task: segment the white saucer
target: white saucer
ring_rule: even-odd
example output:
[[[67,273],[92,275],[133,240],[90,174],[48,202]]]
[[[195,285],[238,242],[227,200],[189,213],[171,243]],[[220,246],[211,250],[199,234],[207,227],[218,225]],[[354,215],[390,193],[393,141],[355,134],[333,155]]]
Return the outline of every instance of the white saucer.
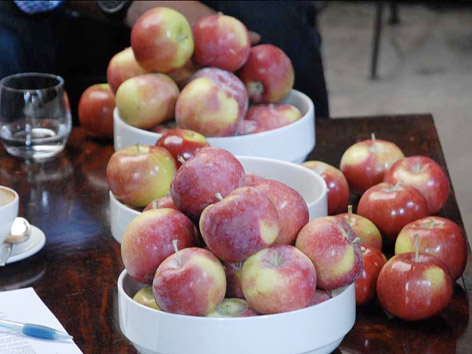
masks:
[[[25,242],[13,245],[11,254],[6,263],[7,264],[19,261],[24,259],[36,253],[44,247],[46,239],[44,232],[35,226],[31,224],[31,234],[29,239]]]

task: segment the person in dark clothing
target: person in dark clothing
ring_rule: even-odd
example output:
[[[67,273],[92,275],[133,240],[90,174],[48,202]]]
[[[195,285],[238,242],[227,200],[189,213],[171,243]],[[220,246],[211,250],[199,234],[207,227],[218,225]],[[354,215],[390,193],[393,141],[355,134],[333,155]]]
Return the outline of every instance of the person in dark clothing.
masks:
[[[161,6],[172,7],[181,12],[188,18],[190,23],[202,16],[217,12],[222,12],[240,19],[250,30],[260,35],[260,43],[271,43],[281,48],[291,58],[295,72],[295,88],[307,94],[314,99],[317,118],[329,118],[328,98],[320,50],[321,41],[316,24],[316,8],[312,1],[206,1],[202,2],[156,1],[139,1],[129,2],[120,17],[104,15],[95,2],[63,1],[61,5],[49,11],[33,14],[24,13],[13,1],[0,1],[0,79],[14,73],[30,71],[48,72],[60,75],[65,79],[66,89],[69,95],[75,124],[77,124],[76,108],[82,92],[92,84],[106,82],[106,69],[112,56],[126,47],[130,46],[130,29],[139,16],[152,7]],[[113,1],[110,3],[121,3],[124,1]]]

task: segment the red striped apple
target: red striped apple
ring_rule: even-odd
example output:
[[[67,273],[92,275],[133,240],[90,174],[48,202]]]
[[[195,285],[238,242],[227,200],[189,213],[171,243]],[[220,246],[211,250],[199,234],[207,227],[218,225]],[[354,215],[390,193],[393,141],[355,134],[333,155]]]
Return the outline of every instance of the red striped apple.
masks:
[[[322,289],[331,290],[351,284],[360,276],[363,265],[361,250],[354,233],[349,225],[343,221],[333,216],[327,216],[312,220],[302,228],[296,240],[296,247],[309,257],[315,266],[317,273],[318,281],[317,286]]]
[[[300,193],[285,184],[278,181],[267,179],[254,185],[254,187],[265,194],[277,209],[279,216],[279,233],[274,243],[277,244],[293,244],[300,230],[309,220],[309,214],[308,207],[304,199],[300,194]]]
[[[176,160],[177,167],[181,166],[182,162],[186,161],[195,155],[201,148],[209,146],[207,139],[203,135],[193,131],[184,129],[169,129],[162,135],[156,143],[156,145],[166,148]]]
[[[115,107],[115,97],[108,84],[96,84],[87,88],[81,95],[78,106],[78,116],[80,125],[82,126],[87,134],[95,138],[102,139],[113,139],[113,111]]]
[[[170,208],[161,208],[143,212],[130,222],[124,233],[121,245],[121,252],[123,263],[128,272],[133,278],[142,283],[151,284],[157,268],[168,256],[174,253],[172,241],[177,239],[179,248],[193,247],[197,245],[197,236],[196,229],[192,221],[181,212]]]
[[[394,316],[407,321],[413,321],[426,319],[434,316],[440,313],[450,304],[453,293],[453,282],[446,264],[436,257],[432,255],[422,253],[416,254],[412,252],[397,255],[388,260],[381,270],[377,280],[377,295],[380,303],[386,312]]]
[[[395,162],[403,158],[404,154],[396,144],[384,140],[376,139],[374,134],[372,134],[372,139],[362,141],[354,144],[347,149],[342,156],[340,164],[340,168],[347,180],[351,189],[358,193],[362,193],[372,186],[382,182],[385,174]]]
[[[141,67],[137,62],[135,58],[134,53],[130,46],[114,55],[110,61],[107,68],[107,81],[109,84],[113,93],[116,93],[120,85],[125,81],[133,77],[144,74],[148,73],[148,71]]]
[[[274,103],[279,101],[286,96],[293,86],[294,82],[294,70],[290,58],[279,48],[271,44],[262,44],[251,47],[248,59],[240,71],[239,76],[246,86],[248,91],[250,100],[256,103]]]
[[[198,71],[184,88],[178,98],[175,109],[175,116],[178,128],[194,130],[208,137],[221,136],[230,136],[235,134],[239,125],[246,113],[248,105],[248,96],[244,84],[233,74],[227,71],[216,68],[205,68]]]
[[[107,164],[106,172],[106,176],[109,188],[117,199],[123,203],[133,207],[144,207],[154,200],[164,196],[169,192],[171,183],[173,179],[176,169],[175,161],[171,154],[164,148],[156,146],[141,145],[137,145],[121,149],[115,152],[110,158]]]
[[[359,278],[355,281],[356,295],[356,305],[364,305],[373,301],[376,296],[377,279],[380,272],[387,260],[381,250],[361,245],[361,249],[363,258],[363,269]]]
[[[465,268],[467,260],[467,245],[465,237],[462,230],[457,224],[450,220],[439,216],[429,216],[408,224],[400,231],[395,244],[395,254],[407,253],[415,251],[414,235],[418,235],[418,240],[419,252],[430,254],[436,256],[443,261],[447,265],[452,277],[454,280],[461,276]]]
[[[305,254],[293,246],[287,245],[276,245],[258,252],[252,255],[244,262],[241,275],[242,290],[247,301],[254,310],[262,314],[271,314],[291,311],[308,307],[316,291],[317,277],[317,273],[313,264]]]
[[[149,129],[174,117],[175,104],[179,95],[179,89],[173,80],[165,74],[153,73],[137,76],[129,79],[121,84],[116,95],[116,106],[118,107],[121,118],[127,123],[135,127],[145,129]]]
[[[255,121],[258,122],[259,130],[266,131],[276,129],[290,124],[296,121],[302,117],[302,115],[298,108],[292,105],[280,103],[272,103],[268,104],[261,104],[255,105],[249,108],[245,117],[245,120]]]
[[[279,233],[279,215],[275,206],[265,194],[254,187],[242,187],[235,190],[218,202],[210,205],[203,210],[199,221],[200,231],[207,247],[222,261],[235,263],[243,261],[252,254],[273,244]]]
[[[393,185],[386,183],[380,183],[368,189],[360,198],[358,205],[357,213],[373,222],[381,232],[383,239],[389,246],[393,246],[398,234],[404,226],[411,222],[422,218],[428,215],[427,208],[427,204],[422,194],[415,188],[402,185],[400,183]]]
[[[302,166],[306,167],[320,175],[326,181],[328,192],[328,215],[334,215],[343,212],[345,212],[349,201],[349,185],[343,173],[338,169],[333,166],[321,161],[312,161],[302,162]]]
[[[445,203],[449,195],[450,189],[449,179],[443,169],[431,158],[424,156],[418,155],[404,158],[396,162],[385,175],[384,181],[388,183],[394,184],[401,180],[403,184],[417,189],[422,193],[426,200],[428,207],[428,213],[433,214],[439,211]]]
[[[143,68],[149,71],[166,73],[183,66],[192,56],[194,49],[194,44],[192,32],[190,25],[185,17],[179,12],[173,9],[164,7],[156,7],[146,12],[140,16],[133,26],[131,32],[131,45],[137,61]]]
[[[215,311],[217,305],[223,301],[226,289],[226,281],[223,267],[218,259],[209,251],[202,248],[193,247],[183,249],[171,255],[162,262],[156,271],[153,282],[153,290],[154,296],[159,307],[164,311],[173,313],[190,315],[195,316],[205,316]]]
[[[216,14],[203,17],[197,20],[192,26],[195,45],[195,51],[194,56],[197,63],[202,66],[212,67],[216,67],[233,72],[241,68],[248,58],[250,47],[249,33],[244,24],[236,18],[231,16],[220,14]]]
[[[358,238],[360,239],[360,246],[368,246],[382,251],[382,236],[379,230],[375,225],[375,224],[368,219],[360,215],[352,213],[352,207],[350,204],[348,207],[348,212],[336,215],[336,217],[340,218],[349,224]]]
[[[235,189],[244,185],[245,181],[245,175],[244,168],[234,155],[223,149],[212,147],[205,147],[198,151],[196,155],[180,167],[177,171],[171,185],[171,192],[172,198],[176,206],[181,210],[192,217],[198,218],[203,210],[209,205],[218,202],[218,192],[223,198]]]

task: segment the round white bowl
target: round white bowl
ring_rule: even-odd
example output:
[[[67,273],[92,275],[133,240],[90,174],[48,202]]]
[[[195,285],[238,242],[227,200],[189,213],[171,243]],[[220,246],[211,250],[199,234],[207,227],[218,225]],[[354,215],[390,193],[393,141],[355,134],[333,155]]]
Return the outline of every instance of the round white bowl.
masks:
[[[340,343],[353,326],[355,321],[355,287],[353,283],[345,288],[335,291],[332,298],[322,303],[299,310],[278,314],[236,318],[214,318],[180,315],[158,311],[135,302],[131,297],[145,285],[136,282],[124,269],[118,280],[118,293],[119,321],[122,332],[141,354],[187,354],[194,353],[217,354],[312,354],[331,353]]]
[[[253,134],[228,137],[211,137],[207,138],[210,145],[228,150],[235,155],[252,156],[257,156],[277,159],[299,163],[303,162],[315,146],[315,116],[314,105],[311,99],[306,95],[296,90],[292,90],[282,102],[294,105],[300,110],[303,115],[300,119],[293,123],[283,127],[269,131]],[[160,134],[134,127],[124,122],[120,117],[118,108],[114,109],[114,147],[116,151],[137,143],[148,145],[154,145],[161,136]]]
[[[264,178],[276,180],[283,183],[296,190],[302,195],[306,202],[309,210],[309,218],[310,220],[327,215],[327,186],[323,178],[311,170],[300,165],[289,162],[261,157],[245,156],[237,156],[244,168],[246,174],[252,173]],[[121,243],[122,238],[128,225],[140,212],[125,205],[116,199],[110,190],[110,219],[111,233],[116,240]]]

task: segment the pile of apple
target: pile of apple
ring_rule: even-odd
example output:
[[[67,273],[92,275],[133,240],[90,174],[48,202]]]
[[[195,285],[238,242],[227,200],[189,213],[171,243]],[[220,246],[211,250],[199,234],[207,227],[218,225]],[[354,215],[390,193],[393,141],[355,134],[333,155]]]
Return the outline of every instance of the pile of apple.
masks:
[[[247,173],[238,159],[226,150],[206,145],[205,138],[198,133],[190,132],[186,135],[179,129],[170,131],[153,146],[137,145],[117,151],[112,155],[107,165],[107,178],[110,189],[118,200],[130,206],[145,209],[127,227],[122,239],[121,252],[123,263],[130,276],[146,286],[135,296],[135,300],[166,312],[199,316],[229,317],[279,313],[304,308],[330,298],[331,291],[351,284],[360,276],[362,269],[362,257],[358,239],[348,223],[338,218],[329,216],[309,221],[308,206],[300,193],[283,183]],[[179,135],[181,144],[173,144]]]
[[[135,23],[131,32],[131,46],[118,53],[110,60],[107,70],[107,84],[94,85],[85,91],[79,103],[79,120],[88,133],[97,137],[109,137],[112,130],[112,112],[115,102],[123,120],[134,127],[160,132],[167,127],[162,124],[175,119],[176,127],[196,131],[208,137],[221,137],[262,132],[287,125],[299,119],[303,115],[295,106],[279,102],[288,94],[294,83],[294,71],[290,58],[279,48],[270,44],[251,45],[248,30],[242,22],[231,16],[219,14],[202,17],[191,26],[182,14],[170,8],[156,7],[143,14]],[[108,132],[96,127],[98,119],[108,126]],[[249,103],[254,104],[248,109]]]
[[[328,213],[344,220],[350,225],[360,240],[364,266],[361,276],[356,282],[356,304],[362,305],[372,302],[377,296],[380,304],[387,313],[405,320],[419,320],[429,318],[442,312],[449,304],[453,295],[455,281],[463,274],[467,260],[467,244],[461,228],[451,220],[435,215],[447,201],[450,189],[448,177],[439,165],[429,157],[418,155],[406,157],[398,146],[391,142],[377,139],[373,135],[371,139],[355,143],[343,153],[339,169],[320,161],[307,161],[302,164],[321,175],[328,184]],[[351,191],[360,196],[355,215],[348,203]],[[394,254],[388,261],[384,254]]]

